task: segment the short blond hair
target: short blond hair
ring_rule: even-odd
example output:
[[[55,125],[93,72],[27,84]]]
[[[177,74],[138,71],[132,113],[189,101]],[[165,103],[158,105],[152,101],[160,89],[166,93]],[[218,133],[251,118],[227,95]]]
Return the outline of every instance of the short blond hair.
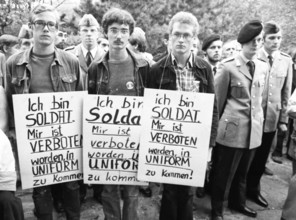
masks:
[[[182,11],[175,14],[171,19],[169,23],[169,31],[170,35],[172,33],[173,25],[177,22],[184,24],[188,24],[193,26],[194,28],[193,32],[194,36],[198,36],[197,35],[199,31],[199,25],[197,19],[192,13],[188,12],[186,12]]]

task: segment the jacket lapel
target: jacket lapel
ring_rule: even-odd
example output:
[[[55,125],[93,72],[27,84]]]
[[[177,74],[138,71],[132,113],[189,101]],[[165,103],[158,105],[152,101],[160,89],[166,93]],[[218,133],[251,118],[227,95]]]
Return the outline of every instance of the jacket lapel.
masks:
[[[78,45],[76,53],[77,58],[78,56],[80,66],[83,70],[83,71],[87,72],[88,68],[86,63],[85,58],[83,55],[82,48],[81,50],[81,45],[82,44]]]

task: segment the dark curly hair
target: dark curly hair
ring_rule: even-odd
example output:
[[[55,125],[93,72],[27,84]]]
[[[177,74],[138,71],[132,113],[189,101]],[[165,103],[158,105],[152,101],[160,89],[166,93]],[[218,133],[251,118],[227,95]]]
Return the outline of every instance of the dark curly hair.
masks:
[[[114,23],[125,24],[129,26],[130,35],[132,34],[135,26],[135,21],[131,14],[127,11],[118,8],[115,8],[111,9],[105,13],[102,19],[102,25],[104,33],[107,34],[109,26]]]

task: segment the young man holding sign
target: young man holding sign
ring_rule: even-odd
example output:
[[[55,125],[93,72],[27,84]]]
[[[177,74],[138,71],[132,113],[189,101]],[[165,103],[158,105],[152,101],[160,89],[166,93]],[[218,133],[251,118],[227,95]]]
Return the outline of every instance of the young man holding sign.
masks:
[[[76,91],[83,90],[79,67],[79,62],[75,56],[55,48],[54,43],[55,37],[58,30],[58,16],[57,12],[52,6],[41,4],[34,8],[29,17],[30,27],[33,33],[34,47],[12,56],[7,62],[7,93],[10,107],[12,110],[12,94],[40,93]],[[38,219],[47,220],[53,219],[52,212],[53,208],[51,190],[50,186],[41,186],[33,189],[33,197],[36,213]],[[64,206],[67,218],[72,220],[80,218],[79,186],[77,181],[62,183],[64,188],[63,192]],[[18,146],[19,152],[23,146]]]
[[[89,78],[88,83],[88,90],[89,94],[96,94],[134,96],[143,96],[143,92],[146,79],[149,69],[148,63],[142,58],[138,57],[127,49],[128,40],[133,31],[135,26],[135,22],[131,14],[126,11],[119,9],[112,9],[103,16],[102,25],[105,34],[109,41],[109,50],[101,60],[92,63],[88,71]],[[105,185],[102,194],[102,200],[105,217],[106,220],[113,220],[117,219],[130,220],[135,220],[139,219],[138,214],[138,197],[139,191],[138,186],[126,185],[123,186],[123,200],[124,202],[122,215],[121,215],[119,185]]]
[[[151,88],[184,91],[190,91],[206,93],[214,93],[214,82],[211,67],[203,60],[191,53],[191,49],[194,42],[194,38],[197,37],[199,25],[195,16],[187,12],[180,12],[174,15],[169,24],[169,28],[171,47],[171,53],[156,63],[151,69],[147,86]],[[164,188],[161,205],[160,216],[160,220],[193,220],[193,215],[192,205],[193,203],[193,192],[192,187],[182,185],[164,184]],[[211,134],[210,147],[214,146],[216,136],[218,117],[217,107],[215,102],[214,106],[212,126]]]

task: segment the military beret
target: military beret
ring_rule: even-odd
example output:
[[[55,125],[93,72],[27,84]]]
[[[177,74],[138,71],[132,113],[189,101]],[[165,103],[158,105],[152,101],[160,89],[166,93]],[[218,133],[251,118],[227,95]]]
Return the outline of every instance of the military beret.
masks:
[[[265,23],[264,28],[263,28],[265,36],[267,34],[275,34],[279,32],[280,31],[280,27],[274,22],[272,21],[268,21],[270,22]]]
[[[222,40],[221,39],[220,35],[214,34],[212,35],[211,35],[204,39],[202,46],[202,50],[204,51],[208,49],[207,48],[211,45],[211,43],[218,40]]]
[[[81,19],[79,23],[79,26],[86,26],[88,27],[93,26],[100,27],[99,23],[98,22],[94,17],[93,15],[89,14],[85,14]]]
[[[262,22],[258,20],[252,20],[243,26],[238,35],[237,40],[238,42],[242,44],[250,42],[253,39],[258,35],[260,34],[263,28]]]
[[[4,34],[0,36],[0,44],[17,44],[18,42],[18,38],[16,36],[5,34]]]

